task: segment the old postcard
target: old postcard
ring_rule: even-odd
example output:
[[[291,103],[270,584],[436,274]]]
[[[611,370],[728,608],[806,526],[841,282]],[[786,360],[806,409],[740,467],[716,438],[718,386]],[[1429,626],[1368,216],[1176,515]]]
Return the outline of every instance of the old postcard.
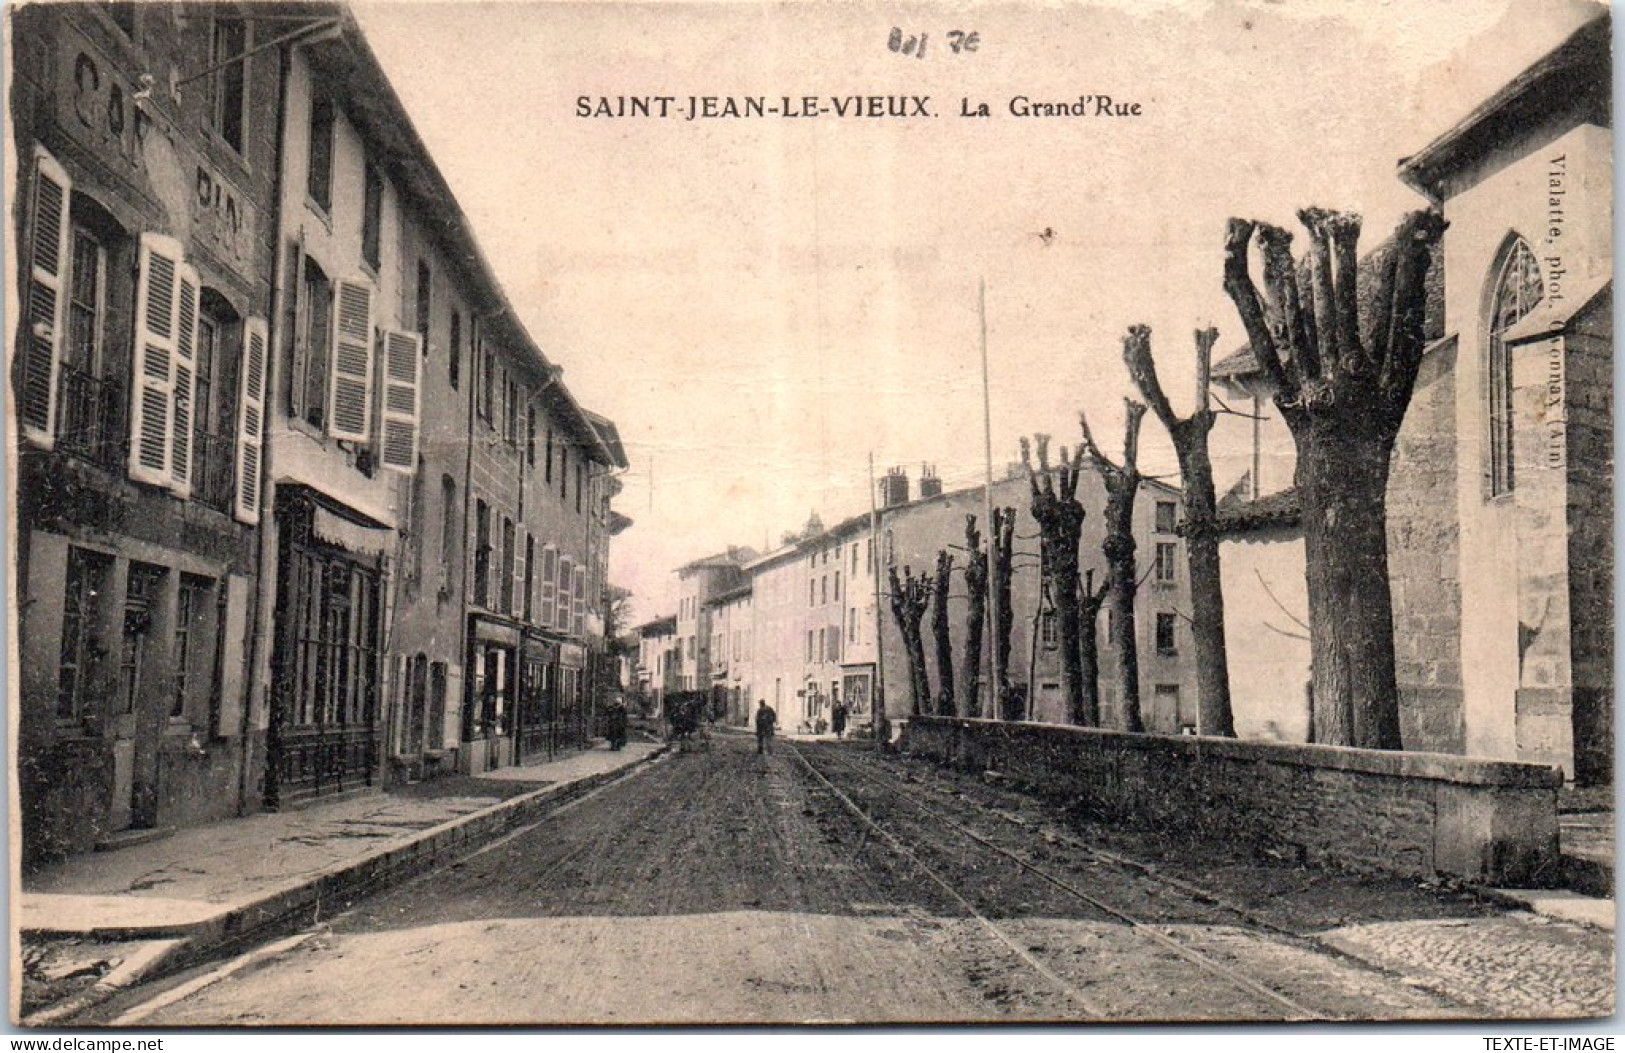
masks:
[[[22,3],[7,7],[10,650],[12,1023],[23,1028],[1455,1021],[1591,1021],[1614,1014],[1614,680],[1611,10],[1582,0],[865,3],[287,2]]]

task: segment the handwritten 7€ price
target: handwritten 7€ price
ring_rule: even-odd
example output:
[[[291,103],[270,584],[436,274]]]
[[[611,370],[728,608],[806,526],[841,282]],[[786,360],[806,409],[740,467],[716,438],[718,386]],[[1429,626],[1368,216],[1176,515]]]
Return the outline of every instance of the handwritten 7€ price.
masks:
[[[903,55],[910,55],[921,59],[925,58],[929,33],[905,34],[901,28],[893,27],[890,34],[888,46],[892,52]],[[950,49],[954,54],[977,52],[980,44],[979,32],[951,30],[946,35]]]

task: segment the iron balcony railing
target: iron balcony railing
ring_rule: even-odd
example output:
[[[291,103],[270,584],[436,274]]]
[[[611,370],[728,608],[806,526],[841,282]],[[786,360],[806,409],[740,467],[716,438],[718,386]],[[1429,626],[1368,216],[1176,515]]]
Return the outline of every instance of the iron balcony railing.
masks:
[[[64,364],[60,373],[57,449],[66,454],[105,467],[119,467],[126,458],[125,431],[122,425],[123,387],[117,380],[96,377]]]

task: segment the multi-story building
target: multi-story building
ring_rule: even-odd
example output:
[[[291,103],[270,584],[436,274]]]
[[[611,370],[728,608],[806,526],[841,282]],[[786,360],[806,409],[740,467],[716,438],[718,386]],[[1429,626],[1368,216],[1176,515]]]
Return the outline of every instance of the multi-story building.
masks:
[[[807,560],[797,540],[789,542],[749,563],[744,568],[752,587],[751,652],[752,656],[750,674],[756,697],[749,708],[754,713],[756,701],[765,701],[775,710],[781,730],[796,731],[807,718],[805,687],[809,657],[803,646],[809,610]]]
[[[732,724],[744,724],[753,708],[751,666],[752,656],[751,621],[753,600],[751,584],[747,581],[706,601],[705,608],[709,613],[710,641],[708,649],[710,681],[709,688],[723,718]]]
[[[664,713],[665,698],[672,691],[680,690],[677,620],[674,615],[655,619],[637,626],[638,650],[636,673],[637,692],[643,702],[644,711],[652,715]]]
[[[711,635],[709,601],[720,594],[735,589],[745,581],[742,567],[756,555],[748,548],[729,547],[726,551],[689,562],[678,569],[679,595],[677,618],[678,643],[680,648],[679,691],[707,691],[712,687],[710,657]]]
[[[20,647],[17,751],[24,857],[29,863],[159,828],[217,819],[256,807],[265,744],[263,714],[246,670],[263,649],[248,623],[259,589],[260,469],[276,241],[279,53],[254,44],[296,26],[265,27],[239,7],[74,3],[26,6],[11,13],[13,70],[10,114],[15,157],[18,324],[11,377],[15,412],[16,613]]]

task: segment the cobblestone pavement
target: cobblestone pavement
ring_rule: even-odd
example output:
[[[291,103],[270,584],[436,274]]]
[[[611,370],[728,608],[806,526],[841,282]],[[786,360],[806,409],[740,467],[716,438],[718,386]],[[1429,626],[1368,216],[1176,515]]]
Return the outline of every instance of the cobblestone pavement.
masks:
[[[1595,929],[1520,912],[1490,918],[1425,920],[1346,926],[1321,934],[1328,945],[1436,988],[1444,987],[1466,1000],[1491,1009],[1498,1016],[1538,1019],[1601,1015],[1613,1012],[1615,987],[1613,938]]]

